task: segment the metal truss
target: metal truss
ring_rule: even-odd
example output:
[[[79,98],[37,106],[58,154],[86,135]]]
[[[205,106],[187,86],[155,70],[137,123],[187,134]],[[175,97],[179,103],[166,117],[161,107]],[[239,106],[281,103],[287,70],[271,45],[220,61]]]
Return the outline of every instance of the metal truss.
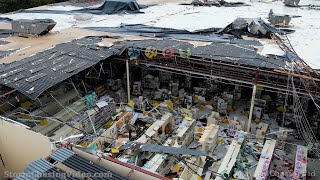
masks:
[[[288,75],[292,75],[296,86],[296,90],[297,94],[307,95],[310,93],[319,98],[320,94],[317,87],[320,83],[320,79],[308,75],[295,72],[290,72],[283,68],[276,69],[260,68],[252,66],[211,59],[200,58],[196,57],[182,58],[177,55],[167,59],[160,55],[162,53],[158,51],[158,56],[154,58],[149,59],[142,54],[138,59],[132,60],[137,64],[158,69],[159,70],[169,71],[173,73],[184,73],[206,77],[214,78],[249,85],[257,85],[275,91],[292,93],[292,91],[287,88],[287,83]],[[115,58],[117,60],[127,60],[128,58],[124,50],[123,54]],[[309,83],[307,89],[304,81],[313,81],[313,84]]]

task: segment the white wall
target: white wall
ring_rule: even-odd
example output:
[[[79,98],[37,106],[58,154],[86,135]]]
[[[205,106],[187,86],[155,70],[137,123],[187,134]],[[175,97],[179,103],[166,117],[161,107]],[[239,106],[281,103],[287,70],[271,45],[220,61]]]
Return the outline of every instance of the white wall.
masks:
[[[0,159],[0,179],[2,179],[8,172],[17,173],[23,172],[26,167],[33,161],[42,158],[48,157],[51,153],[51,147],[52,149],[51,143],[47,137],[40,134],[24,128],[19,126],[0,119],[0,153],[5,164],[4,168]]]

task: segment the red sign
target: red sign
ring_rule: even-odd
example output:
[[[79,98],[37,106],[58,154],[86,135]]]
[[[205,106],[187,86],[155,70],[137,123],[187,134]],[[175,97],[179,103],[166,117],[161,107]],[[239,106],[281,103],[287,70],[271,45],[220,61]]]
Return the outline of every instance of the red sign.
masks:
[[[162,53],[164,57],[165,58],[172,58],[174,55],[174,48],[171,46],[163,48]]]

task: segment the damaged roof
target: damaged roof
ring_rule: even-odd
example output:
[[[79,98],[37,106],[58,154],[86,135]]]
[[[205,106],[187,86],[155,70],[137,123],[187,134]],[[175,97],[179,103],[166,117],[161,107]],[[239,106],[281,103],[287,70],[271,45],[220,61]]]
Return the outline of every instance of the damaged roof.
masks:
[[[56,5],[33,8],[33,11],[23,11],[1,15],[0,30],[1,37],[0,46],[0,83],[18,90],[32,99],[36,99],[40,94],[52,86],[70,77],[75,74],[100,62],[115,54],[119,54],[124,47],[133,46],[144,48],[151,46],[155,47],[160,51],[167,46],[173,46],[178,54],[180,49],[190,49],[192,57],[209,59],[258,68],[279,69],[285,69],[288,58],[284,56],[285,54],[272,39],[249,37],[235,38],[229,35],[215,33],[229,25],[237,18],[260,18],[266,22],[268,14],[271,8],[276,13],[290,13],[301,17],[292,19],[289,28],[296,31],[288,36],[291,43],[297,53],[313,68],[318,69],[320,56],[316,48],[320,40],[320,29],[314,28],[320,20],[320,16],[317,16],[318,10],[305,7],[298,8],[286,7],[280,2],[252,2],[245,0],[246,5],[241,5],[233,7],[210,7],[186,5],[180,3],[191,3],[187,1],[174,1],[166,0],[160,2],[156,0],[147,0],[139,3],[146,5],[139,8],[140,13],[128,14],[94,14],[80,13],[79,10],[84,8],[68,5],[64,6]],[[10,24],[8,20],[26,18],[33,19],[46,18],[54,20],[58,25],[48,34],[44,36],[25,38],[10,34]],[[71,13],[55,13],[49,11],[72,11],[77,10]],[[308,0],[308,4],[317,4],[316,0]],[[107,35],[113,36],[108,38],[103,38]],[[100,6],[90,7],[91,10]]]
[[[83,39],[75,40],[71,42],[59,44],[52,48],[38,53],[33,56],[26,58],[22,60],[7,64],[1,66],[0,71],[1,72],[0,79],[1,84],[14,88],[32,99],[36,99],[39,95],[52,86],[82,71],[83,70],[96,64],[100,61],[106,59],[112,55],[113,55],[113,51],[106,47],[100,47],[94,44],[101,41],[102,37],[89,37]]]
[[[175,1],[167,0],[163,1],[153,0],[138,1],[139,4],[152,4],[154,5],[139,10],[143,13],[131,14],[93,15],[84,20],[76,20],[75,17],[78,14],[70,13],[65,14],[45,13],[29,13],[23,12],[3,15],[0,17],[15,19],[19,19],[26,16],[31,19],[44,18],[50,18],[56,21],[57,25],[53,31],[59,31],[70,27],[91,28],[97,28],[118,27],[124,24],[134,25],[135,24],[141,24],[161,28],[170,28],[180,30],[186,30],[192,32],[204,29],[215,28],[224,28],[238,18],[261,18],[268,23],[268,15],[271,9],[274,13],[301,16],[300,18],[293,18],[288,26],[296,31],[288,36],[293,46],[297,52],[312,68],[316,69],[320,68],[319,62],[320,56],[316,49],[317,45],[320,40],[320,29],[315,27],[319,26],[320,18],[318,15],[319,11],[315,8],[311,8],[305,5],[320,5],[319,1],[313,0],[308,0],[301,2],[299,8],[287,7],[280,1],[269,1],[259,2],[247,0],[241,1],[247,4],[243,6],[229,7],[213,7],[182,5],[181,4],[191,3],[191,1]],[[281,51],[276,44],[264,39],[258,39],[263,45],[270,44],[263,49],[263,54],[275,54],[279,55]],[[37,8],[37,10],[61,10],[66,11],[79,10],[79,7],[67,5],[68,6],[46,6]],[[234,2],[237,0],[229,0],[226,2]]]
[[[211,59],[217,61],[223,61],[235,64],[239,64],[249,66],[273,69],[285,69],[285,63],[282,59],[268,58],[259,55],[253,47],[243,45],[213,44],[201,46],[195,46],[188,42],[173,40],[138,40],[126,41],[128,40],[116,41],[112,47],[99,46],[98,43],[102,42],[103,38],[99,36],[90,36],[70,42],[59,44],[52,48],[38,53],[30,57],[25,58],[21,60],[6,64],[2,64],[0,68],[0,83],[17,90],[31,99],[35,99],[48,89],[58,83],[108,58],[116,54],[121,54],[124,47],[138,47],[142,49],[149,47],[155,47],[160,51],[164,48],[170,46],[175,48],[175,54],[178,54],[180,49],[184,50],[189,49],[193,57]]]

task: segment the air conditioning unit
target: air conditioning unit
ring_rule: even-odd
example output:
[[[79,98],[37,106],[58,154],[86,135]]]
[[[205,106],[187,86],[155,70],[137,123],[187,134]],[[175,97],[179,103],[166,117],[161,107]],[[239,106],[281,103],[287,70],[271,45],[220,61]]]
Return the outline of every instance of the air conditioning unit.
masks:
[[[51,30],[53,29],[56,24],[56,22],[51,19],[36,19],[32,20],[24,19],[19,19],[17,20],[13,20],[12,23],[12,31],[15,33],[21,34],[24,35],[24,34],[29,35],[42,35],[46,34]]]

